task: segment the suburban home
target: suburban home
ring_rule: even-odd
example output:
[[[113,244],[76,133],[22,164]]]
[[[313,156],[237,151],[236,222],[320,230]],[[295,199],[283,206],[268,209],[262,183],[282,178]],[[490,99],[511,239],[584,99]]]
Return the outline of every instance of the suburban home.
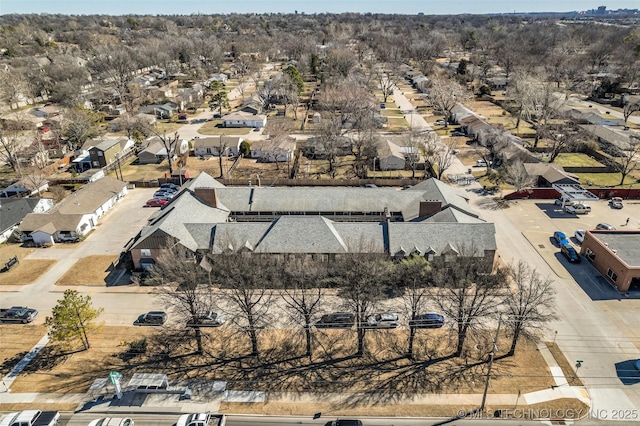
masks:
[[[401,146],[387,139],[380,141],[378,145],[378,166],[379,170],[387,171],[388,170],[404,170],[406,165],[406,158]]]
[[[279,141],[270,140],[260,140],[252,141],[251,144],[250,158],[257,159],[261,162],[290,162],[293,158],[296,146],[295,138],[287,137]]]
[[[241,137],[229,136],[220,135],[222,136],[208,137],[201,137],[193,141],[193,150],[195,156],[202,157],[210,155],[213,156],[231,156],[235,157],[239,155],[240,147],[241,143],[245,140]]]
[[[395,257],[425,256],[431,259],[435,256],[460,256],[471,255],[485,258],[492,264],[495,256],[496,246],[494,225],[483,220],[469,205],[465,195],[435,179],[426,180],[408,189],[343,187],[338,188],[316,187],[227,187],[203,172],[186,185],[164,208],[155,213],[127,248],[131,254],[135,268],[149,268],[167,247],[180,244],[198,255],[240,251],[248,255],[252,253],[282,256],[291,255],[311,255],[328,260],[346,253],[365,250]]]
[[[137,155],[139,164],[157,164],[161,162],[167,158],[167,151],[164,145],[160,139],[156,137],[153,137],[145,141],[145,147]]]
[[[574,175],[565,172],[563,167],[557,164],[540,162],[536,163],[525,163],[523,164],[528,176],[531,178],[532,185],[538,187],[552,187],[553,184],[566,184],[579,185],[579,179]]]
[[[34,183],[21,179],[12,184],[5,188],[0,191],[0,198],[26,197],[37,194],[43,192],[47,190],[49,186],[48,181],[42,181],[37,188]]]
[[[85,235],[96,226],[100,218],[127,193],[127,183],[110,177],[103,177],[102,179],[89,183],[70,195],[46,212],[30,213],[25,216],[19,228],[27,237],[32,239],[35,244],[42,245],[48,245],[64,241],[76,241],[81,237]]]
[[[580,251],[618,292],[623,292],[640,288],[640,231],[611,231],[587,230]]]
[[[168,119],[178,112],[178,105],[172,102],[168,102],[164,104],[154,104],[142,106],[139,108],[139,112],[145,114],[153,114],[156,118],[163,119]]]
[[[459,123],[464,130],[466,134],[475,138],[485,129],[491,128],[491,125],[490,125],[476,115],[472,115],[464,118],[459,121]]]
[[[88,150],[92,168],[101,168],[116,162],[117,158],[122,155],[135,146],[135,142],[133,140],[125,138],[117,138],[119,139],[108,138],[100,141],[94,140],[88,142],[93,145]]]
[[[261,128],[266,126],[267,120],[267,115],[255,114],[240,111],[240,112],[231,113],[226,115],[222,118],[223,122],[223,127],[242,127]]]
[[[214,74],[203,84],[205,84],[208,88],[213,81],[218,81],[225,85],[228,79],[228,78],[227,74],[221,73],[216,73],[218,74]]]
[[[597,125],[580,125],[584,130],[596,137],[601,144],[610,146],[620,151],[628,150],[633,144],[637,144],[640,139],[640,133],[633,130],[624,130],[620,127]]]
[[[17,199],[0,199],[0,243],[4,243],[18,227],[26,215],[30,213],[41,213],[45,212],[53,207],[53,200],[46,198],[21,198]]]

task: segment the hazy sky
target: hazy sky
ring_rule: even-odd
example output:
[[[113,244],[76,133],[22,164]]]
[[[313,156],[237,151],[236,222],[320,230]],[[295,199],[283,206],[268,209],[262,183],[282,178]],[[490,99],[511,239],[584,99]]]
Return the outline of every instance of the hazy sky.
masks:
[[[606,5],[608,9],[630,8],[640,8],[640,2],[636,0],[589,1],[557,0],[516,1],[508,0],[483,1],[479,0],[298,0],[117,0],[0,0],[0,14],[21,13],[101,14],[121,15],[132,14],[149,14],[154,15],[171,14],[256,13],[292,13],[296,11],[307,13],[325,13],[358,12],[414,14],[421,12],[426,14],[499,13],[526,12],[552,12],[581,11],[594,9],[601,5]]]

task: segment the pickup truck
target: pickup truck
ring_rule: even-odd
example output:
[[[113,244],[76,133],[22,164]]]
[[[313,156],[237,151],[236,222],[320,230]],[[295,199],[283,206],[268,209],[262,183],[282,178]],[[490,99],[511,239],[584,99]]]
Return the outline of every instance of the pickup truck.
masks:
[[[579,215],[577,214],[586,214],[590,212],[591,210],[590,206],[585,204],[573,204],[575,205],[565,207],[565,210],[567,213]]]
[[[208,412],[204,413],[185,414],[179,417],[178,421],[176,422],[175,426],[225,426],[226,422],[226,416],[222,414],[214,414]]]
[[[53,426],[57,424],[61,413],[54,411],[24,410],[26,411],[9,413],[0,423],[0,426]]]
[[[20,306],[14,306],[8,309],[0,309],[0,323],[9,322],[16,322],[27,323],[32,322],[37,315],[38,311],[34,309],[29,308]]]

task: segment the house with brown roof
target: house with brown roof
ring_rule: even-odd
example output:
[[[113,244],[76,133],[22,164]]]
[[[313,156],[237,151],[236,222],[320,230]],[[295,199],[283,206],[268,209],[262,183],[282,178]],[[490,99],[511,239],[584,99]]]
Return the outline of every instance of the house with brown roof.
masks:
[[[127,193],[127,183],[110,177],[104,177],[99,180],[88,184],[76,191],[49,210],[43,213],[31,213],[26,215],[18,228],[37,245],[47,245],[65,241],[76,241],[87,233],[97,225],[99,219]]]

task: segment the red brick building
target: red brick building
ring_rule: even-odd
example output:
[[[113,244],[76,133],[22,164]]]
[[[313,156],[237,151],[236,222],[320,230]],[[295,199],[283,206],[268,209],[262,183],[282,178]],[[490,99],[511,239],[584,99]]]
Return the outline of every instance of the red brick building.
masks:
[[[582,245],[581,252],[608,281],[620,292],[626,292],[631,288],[640,289],[640,231],[615,231],[591,230],[586,232]]]

